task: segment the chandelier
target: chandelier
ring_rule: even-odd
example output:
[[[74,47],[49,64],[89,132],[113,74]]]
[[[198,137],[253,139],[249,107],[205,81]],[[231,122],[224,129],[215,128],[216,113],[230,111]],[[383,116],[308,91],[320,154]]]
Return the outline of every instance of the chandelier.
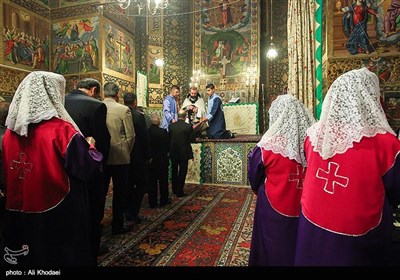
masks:
[[[169,5],[169,0],[145,0],[147,1],[141,0],[117,0],[118,3],[121,9],[126,9],[130,6],[131,2],[135,5],[138,10],[138,14],[141,14],[141,12],[147,5],[147,10],[151,15],[155,15],[156,14],[158,10],[162,10],[166,9]]]
[[[273,43],[273,31],[272,20],[273,16],[272,9],[272,0],[270,0],[270,46],[267,52],[267,58],[269,58],[271,60],[275,59],[278,55],[277,51]]]

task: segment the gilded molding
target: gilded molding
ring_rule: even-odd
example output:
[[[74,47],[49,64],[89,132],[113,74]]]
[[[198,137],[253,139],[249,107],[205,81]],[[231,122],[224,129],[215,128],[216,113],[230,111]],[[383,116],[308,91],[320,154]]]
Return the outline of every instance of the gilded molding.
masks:
[[[19,0],[10,0],[10,2],[14,3],[27,9],[28,10],[33,12],[48,19],[50,18],[50,12],[49,8],[44,7],[41,5],[33,1]]]

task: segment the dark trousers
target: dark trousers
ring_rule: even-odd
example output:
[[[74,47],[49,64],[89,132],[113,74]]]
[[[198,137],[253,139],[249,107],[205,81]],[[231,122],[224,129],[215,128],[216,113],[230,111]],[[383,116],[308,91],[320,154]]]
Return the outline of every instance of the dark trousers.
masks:
[[[235,137],[230,130],[226,130],[219,138],[220,139],[228,139],[233,138]]]
[[[148,185],[148,173],[147,166],[145,162],[139,164],[131,163],[129,167],[129,181],[126,196],[126,213],[134,218],[136,218],[139,214],[144,195],[146,190],[146,186]]]
[[[106,195],[103,185],[104,184],[103,173],[99,171],[95,177],[95,182],[90,182],[90,185],[88,187],[88,192],[90,205],[91,219],[91,235],[93,254],[94,260],[94,264],[97,265],[97,260],[98,252],[100,245],[102,231],[102,227],[101,222],[104,216],[105,201]]]
[[[125,206],[126,192],[127,187],[129,178],[129,164],[123,165],[104,165],[104,183],[105,193],[107,193],[111,178],[112,178],[113,186],[112,211],[113,212],[112,227],[113,230],[118,230],[123,227]]]
[[[171,168],[172,182],[172,187],[174,194],[178,195],[182,195],[184,194],[183,190],[187,173],[188,167],[188,159],[183,160],[181,159],[171,159],[172,169]]]
[[[167,203],[169,197],[168,184],[168,176],[169,160],[167,157],[166,159],[153,161],[150,165],[149,172],[149,184],[148,197],[149,205],[153,207],[157,206],[158,194],[158,190],[160,193],[160,204],[164,204]]]

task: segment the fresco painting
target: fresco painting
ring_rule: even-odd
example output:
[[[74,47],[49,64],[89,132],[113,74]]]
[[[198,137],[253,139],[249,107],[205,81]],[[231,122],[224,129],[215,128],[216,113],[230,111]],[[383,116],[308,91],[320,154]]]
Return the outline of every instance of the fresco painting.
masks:
[[[16,66],[26,69],[49,70],[49,24],[48,22],[22,10],[15,8],[9,5],[4,4],[3,9],[3,30],[2,34],[4,57],[5,64]]]
[[[120,73],[129,76],[133,76],[134,72],[134,53],[133,44],[134,40],[132,36],[125,32],[118,29],[112,25],[106,22],[105,27],[106,32],[105,41],[105,66],[109,69]]]
[[[400,0],[332,0],[330,6],[333,11],[333,52],[334,56],[352,56],[362,54],[370,54],[374,53],[391,55],[396,54],[400,51]]]
[[[244,0],[234,1],[225,0],[221,1],[202,1],[201,11],[201,71],[206,75],[235,76],[242,75],[246,73],[248,67],[250,67],[251,57],[250,45],[251,37],[251,26],[250,21],[251,17],[250,10],[250,0]]]
[[[99,36],[98,17],[75,19],[54,23],[52,28],[53,48],[53,62],[51,66],[51,70],[57,73],[63,74],[75,74],[85,72],[97,71],[99,68],[99,59],[98,36]]]

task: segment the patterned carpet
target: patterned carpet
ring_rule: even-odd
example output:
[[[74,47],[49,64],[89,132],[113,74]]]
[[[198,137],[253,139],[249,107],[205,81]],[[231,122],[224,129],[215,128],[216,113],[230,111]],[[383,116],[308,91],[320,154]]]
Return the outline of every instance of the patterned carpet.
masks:
[[[180,198],[170,195],[173,203],[162,208],[149,209],[146,195],[143,201],[143,208],[140,215],[143,219],[142,223],[135,226],[131,233],[120,235],[111,235],[110,223],[111,205],[110,194],[108,197],[105,215],[105,233],[101,242],[110,247],[110,253],[99,257],[99,266],[104,267],[168,266],[247,266],[250,245],[252,225],[255,206],[255,196],[249,188],[213,186],[188,185],[184,187],[187,196]]]

